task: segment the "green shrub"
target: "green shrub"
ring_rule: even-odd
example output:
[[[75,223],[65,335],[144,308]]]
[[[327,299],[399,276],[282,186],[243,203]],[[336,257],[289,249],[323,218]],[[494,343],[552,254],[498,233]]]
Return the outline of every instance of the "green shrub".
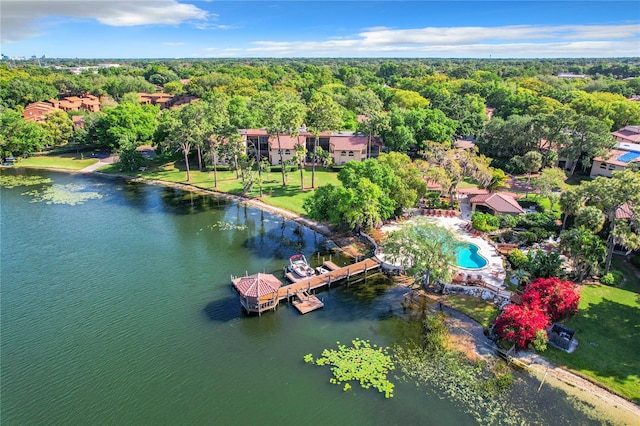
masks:
[[[536,234],[537,240],[539,242],[541,242],[547,239],[552,235],[553,235],[553,232],[540,227],[533,227],[529,230],[535,234]]]
[[[508,261],[511,263],[513,270],[522,269],[527,269],[529,262],[528,258],[522,251],[518,249],[513,249],[515,250],[511,251],[507,257]]]
[[[232,166],[230,165],[217,165],[216,168],[216,170],[220,172],[223,171],[228,171],[232,170]],[[214,168],[213,166],[209,166],[208,165],[207,170],[213,172]]]
[[[505,243],[509,243],[515,240],[514,236],[515,237],[514,231],[510,230],[503,231],[500,237]]]
[[[609,270],[611,271],[600,278],[600,282],[605,285],[612,286],[616,286],[620,284],[621,284],[624,279],[624,275],[620,271],[616,270]]]
[[[533,349],[537,352],[542,352],[546,350],[547,348],[548,336],[546,331],[544,330],[537,330],[536,332],[536,336],[534,340],[530,346],[532,350]]]
[[[500,228],[512,228],[518,225],[518,217],[516,216],[509,215],[499,216],[499,223]]]
[[[490,214],[478,212],[474,212],[472,218],[472,222],[473,228],[481,232],[489,232],[497,230],[499,227],[499,218],[494,216]]]
[[[523,227],[529,229],[535,227],[543,228],[549,231],[556,231],[558,227],[555,222],[555,215],[552,213],[532,213],[528,214],[523,214],[518,216],[518,226]]]
[[[282,167],[279,165],[275,166],[271,166],[269,171],[274,172],[280,172],[282,171]],[[287,172],[292,172],[297,170],[298,168],[297,166],[293,165],[291,166],[285,166]]]
[[[531,244],[536,242],[538,238],[538,236],[533,232],[527,231],[523,231],[518,234],[518,237],[519,241],[525,244]]]

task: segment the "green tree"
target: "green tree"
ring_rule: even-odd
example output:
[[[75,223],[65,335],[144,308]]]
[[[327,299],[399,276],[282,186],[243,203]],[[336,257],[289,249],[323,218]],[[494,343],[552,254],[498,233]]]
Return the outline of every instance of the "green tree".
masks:
[[[424,195],[426,191],[426,184],[417,165],[411,161],[408,155],[394,152],[382,153],[377,160],[380,164],[389,166],[397,177],[397,185],[396,189],[392,191],[392,197],[400,208],[412,207],[417,204],[418,199]]]
[[[119,143],[123,140],[132,141],[137,144],[143,143],[149,141],[153,136],[158,125],[158,115],[159,107],[150,105],[138,105],[131,103],[123,103],[114,108],[106,109],[104,114],[99,117],[95,129],[97,138],[100,143],[115,149],[119,147]]]
[[[307,126],[314,131],[314,141],[312,153],[312,188],[315,188],[315,173],[317,158],[318,143],[321,132],[339,130],[342,122],[342,116],[339,105],[329,96],[321,92],[313,92],[308,103],[307,118]]]
[[[178,96],[183,94],[184,92],[184,85],[179,81],[170,81],[163,85],[163,92],[171,95]]]
[[[601,121],[593,117],[587,116],[578,116],[574,123],[569,142],[561,149],[560,154],[573,162],[570,172],[570,176],[574,174],[578,161],[582,160],[584,166],[589,166],[592,158],[598,156],[602,156],[606,154],[606,150],[613,147],[614,141],[612,136],[609,132],[609,127]]]
[[[253,99],[253,105],[257,109],[261,121],[265,126],[268,134],[277,141],[279,155],[282,173],[282,186],[286,186],[286,166],[283,159],[283,151],[280,140],[280,135],[288,135],[292,137],[299,135],[299,129],[303,122],[305,111],[304,105],[298,97],[293,95],[288,92],[262,92]]]
[[[605,261],[607,252],[605,245],[599,237],[584,227],[578,227],[568,230],[562,231],[560,235],[560,249],[562,253],[568,257],[571,261],[576,280],[580,282],[589,276],[598,273],[602,265]]]
[[[430,284],[432,279],[439,280],[448,280],[456,265],[456,250],[462,244],[454,238],[451,232],[446,229],[419,219],[415,224],[403,224],[400,229],[390,234],[384,246],[384,251],[390,262],[404,266],[411,275],[422,278],[426,287]]]
[[[542,165],[542,155],[537,151],[528,151],[521,159],[522,164],[527,173],[528,177],[529,184],[531,180],[531,174],[538,171]]]
[[[486,188],[488,190],[491,192],[500,191],[498,190],[509,188],[509,184],[507,182],[508,177],[503,170],[498,168],[491,171],[491,179],[489,183]]]
[[[52,114],[49,114],[41,125],[45,131],[45,146],[50,147],[66,145],[73,136],[73,123],[67,114],[62,111],[56,111]]]
[[[208,120],[209,116],[208,106],[206,102],[200,101],[198,102],[193,102],[175,111],[166,111],[164,114],[162,140],[170,145],[170,147],[177,147],[182,151],[184,158],[186,170],[186,181],[190,183],[190,169],[188,156],[194,146],[209,140],[213,132]]]
[[[603,212],[598,208],[594,206],[587,206],[582,208],[577,212],[574,224],[578,227],[583,227],[595,234],[601,231],[603,226],[606,218]]]
[[[365,117],[365,118],[360,124],[360,130],[364,132],[368,137],[367,150],[367,158],[370,158],[371,149],[370,148],[373,136],[379,127],[384,115],[382,112],[383,104],[379,97],[369,88],[364,90],[350,90],[348,98],[348,108]]]
[[[554,196],[554,191],[560,190],[562,187],[566,178],[565,172],[561,169],[556,167],[548,167],[543,169],[537,177],[533,181],[533,187],[539,190],[542,196],[549,199],[552,211],[557,200],[557,196]]]
[[[566,190],[561,193],[559,201],[561,210],[564,213],[562,225],[562,230],[564,230],[566,226],[566,221],[569,216],[574,216],[581,207],[582,205],[582,195],[574,190]]]
[[[304,190],[304,170],[307,153],[306,145],[302,143],[297,143],[294,148],[295,148],[295,154],[293,159],[293,163],[296,164],[300,172],[301,184],[301,190]]]
[[[40,151],[44,146],[45,131],[40,125],[34,122],[25,120],[19,112],[0,106],[0,155],[3,159],[9,156],[23,156],[36,151]]]
[[[587,205],[591,205],[600,209],[605,215],[609,224],[609,232],[607,242],[607,254],[604,274],[609,272],[611,260],[615,246],[621,241],[632,243],[635,239],[626,237],[622,234],[626,230],[633,232],[633,228],[629,227],[623,227],[617,229],[621,221],[616,218],[616,213],[624,204],[635,206],[640,205],[640,172],[628,169],[624,171],[617,171],[613,173],[611,178],[603,177],[598,177],[591,181],[582,183],[579,189]],[[631,249],[636,249],[640,247],[636,247],[630,246]]]

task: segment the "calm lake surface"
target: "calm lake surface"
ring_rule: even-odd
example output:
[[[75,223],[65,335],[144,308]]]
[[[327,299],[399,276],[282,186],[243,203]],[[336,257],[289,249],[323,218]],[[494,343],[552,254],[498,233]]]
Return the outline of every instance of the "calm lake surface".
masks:
[[[435,389],[395,379],[395,397],[387,400],[378,391],[356,387],[348,393],[329,383],[330,369],[305,364],[302,357],[359,337],[381,345],[393,344],[397,338],[387,325],[391,318],[403,315],[400,302],[406,289],[392,287],[385,278],[369,280],[366,285],[339,286],[317,294],[325,303],[324,309],[302,316],[286,304],[260,317],[244,316],[230,282],[230,275],[268,271],[280,276],[290,254],[303,253],[311,260],[330,253],[324,237],[278,216],[232,202],[158,186],[134,184],[93,176],[13,169],[1,171],[6,175],[33,175],[51,178],[50,183],[1,189],[1,420],[2,425],[31,424],[294,424],[325,425],[332,424],[401,425],[414,424],[455,425],[476,424],[473,418]],[[538,382],[519,380],[517,392],[535,412],[534,421],[552,424],[585,424],[590,421],[566,402],[562,395],[546,388],[536,394]],[[96,197],[75,205],[46,203],[25,192],[50,188],[55,184],[57,189],[97,193]]]

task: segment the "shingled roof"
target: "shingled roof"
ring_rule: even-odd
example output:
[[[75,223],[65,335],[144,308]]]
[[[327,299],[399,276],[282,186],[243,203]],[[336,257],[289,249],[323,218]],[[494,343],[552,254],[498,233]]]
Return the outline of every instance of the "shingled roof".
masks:
[[[233,280],[233,284],[238,292],[245,297],[252,297],[257,298],[274,293],[281,287],[282,283],[273,274],[263,274],[259,273],[254,275],[237,278]]]
[[[522,208],[514,198],[509,195],[501,193],[492,193],[490,194],[482,194],[474,196],[469,200],[471,204],[483,204],[498,213],[525,213],[524,209]]]

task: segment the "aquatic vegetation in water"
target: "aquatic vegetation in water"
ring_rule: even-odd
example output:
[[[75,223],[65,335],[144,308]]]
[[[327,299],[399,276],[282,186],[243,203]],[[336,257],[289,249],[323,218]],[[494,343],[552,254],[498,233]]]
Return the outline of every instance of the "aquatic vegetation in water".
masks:
[[[230,222],[226,222],[218,221],[217,223],[210,225],[207,226],[207,229],[212,230],[218,229],[223,231],[234,230],[244,230],[248,227],[245,225],[238,225]],[[204,230],[204,228],[200,228],[200,232]]]
[[[82,204],[86,201],[92,199],[99,199],[103,197],[100,193],[88,191],[84,191],[86,186],[75,184],[67,184],[63,185],[55,184],[52,186],[38,190],[28,191],[21,194],[33,196],[32,202],[44,202],[47,204],[58,204],[75,205]]]
[[[392,397],[394,385],[387,378],[387,374],[395,367],[387,348],[378,347],[360,339],[354,339],[350,348],[337,342],[338,349],[325,349],[319,358],[314,361],[312,353],[304,357],[305,362],[320,365],[332,365],[331,370],[334,376],[329,382],[337,385],[354,380],[359,382],[364,389],[373,387],[384,393],[386,398]],[[343,387],[344,392],[351,389],[351,383],[345,383]]]
[[[0,175],[0,187],[9,188],[24,186],[32,186],[51,182],[51,179],[39,176],[12,175],[11,175]]]

